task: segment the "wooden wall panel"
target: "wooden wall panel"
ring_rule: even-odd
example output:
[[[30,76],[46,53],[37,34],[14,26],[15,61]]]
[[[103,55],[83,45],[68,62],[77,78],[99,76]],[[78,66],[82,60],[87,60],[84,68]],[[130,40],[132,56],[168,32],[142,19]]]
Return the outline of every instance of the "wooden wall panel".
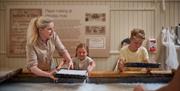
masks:
[[[6,15],[6,7],[9,5],[105,5],[110,6],[110,38],[111,41],[110,44],[111,55],[107,58],[94,58],[97,64],[95,70],[112,70],[116,62],[117,58],[119,54],[119,49],[120,41],[124,38],[130,35],[130,30],[134,28],[143,28],[146,32],[147,38],[155,37],[158,41],[158,48],[159,50],[157,55],[158,59],[159,62],[163,62],[164,60],[163,48],[160,42],[160,35],[162,27],[162,26],[166,27],[175,26],[179,23],[180,23],[180,0],[165,0],[165,5],[166,9],[162,11],[162,1],[160,0],[42,0],[1,0],[0,5],[0,40],[1,44],[0,47],[0,67],[8,67],[12,68],[17,67],[25,67],[26,62],[25,58],[8,58],[6,55],[6,51],[7,31],[5,27],[5,23],[4,23]],[[61,59],[56,59],[59,60]]]

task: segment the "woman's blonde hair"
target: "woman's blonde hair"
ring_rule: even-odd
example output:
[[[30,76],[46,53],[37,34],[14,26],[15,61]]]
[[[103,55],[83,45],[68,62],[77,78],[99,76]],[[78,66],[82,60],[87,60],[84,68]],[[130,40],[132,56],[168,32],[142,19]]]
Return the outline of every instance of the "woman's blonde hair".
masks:
[[[49,23],[53,22],[53,19],[49,17],[41,16],[40,17],[36,17],[31,20],[28,27],[27,32],[27,43],[29,44],[33,44],[37,41],[39,34],[39,29],[41,28],[42,29],[48,26],[49,24]]]

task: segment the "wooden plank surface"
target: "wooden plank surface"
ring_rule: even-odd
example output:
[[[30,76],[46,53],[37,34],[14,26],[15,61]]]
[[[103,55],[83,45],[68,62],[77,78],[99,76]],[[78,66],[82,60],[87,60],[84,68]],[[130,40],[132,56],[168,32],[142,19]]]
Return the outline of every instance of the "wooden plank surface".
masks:
[[[123,72],[115,71],[93,71],[88,73],[88,77],[120,77],[127,76],[142,75],[172,75],[172,72],[171,71],[161,70],[152,70],[150,74],[147,74],[147,71],[139,71],[135,70],[133,71],[127,71]],[[24,70],[23,69],[22,75],[26,76],[30,76],[37,77],[33,74],[29,72],[31,71]]]
[[[127,71],[123,72],[113,71],[94,71],[88,74],[89,77],[119,77],[128,76],[141,75],[141,76],[145,75],[143,76],[148,75],[170,75],[173,73],[170,71],[160,71],[156,70],[158,71],[151,71],[151,73],[149,74],[145,71]]]
[[[87,79],[81,80],[83,79],[69,78],[60,78],[58,79],[58,83],[80,83],[84,82],[89,83],[140,83],[138,82],[145,83],[166,83],[168,82],[172,79],[173,75],[172,73],[171,75],[171,71],[165,71],[155,70],[157,71],[152,71],[151,74],[148,74],[144,71],[126,71],[122,73],[121,73],[117,71],[93,71],[89,73]],[[17,75],[10,79],[9,80],[10,82],[14,81],[15,82],[23,82],[30,83],[28,82],[37,83],[43,83],[54,82],[53,80],[47,77],[43,77],[37,76],[33,74],[28,71],[23,71],[23,72]]]

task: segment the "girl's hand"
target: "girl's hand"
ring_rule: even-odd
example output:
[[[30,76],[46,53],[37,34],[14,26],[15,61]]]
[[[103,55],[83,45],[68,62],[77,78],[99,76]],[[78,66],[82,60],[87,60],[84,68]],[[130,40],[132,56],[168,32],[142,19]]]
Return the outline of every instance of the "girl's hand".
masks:
[[[121,60],[119,60],[118,67],[120,72],[124,72],[125,68],[124,66],[124,62]]]

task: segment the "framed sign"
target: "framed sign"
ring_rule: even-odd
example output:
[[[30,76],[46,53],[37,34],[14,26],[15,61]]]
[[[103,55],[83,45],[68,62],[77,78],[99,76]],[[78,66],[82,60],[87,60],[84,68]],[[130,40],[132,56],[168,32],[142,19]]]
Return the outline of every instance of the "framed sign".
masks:
[[[30,21],[33,17],[36,17],[42,15],[42,10],[40,9],[22,9],[24,8],[20,9],[19,8],[17,9],[9,9],[9,17],[10,17],[8,37],[8,50],[7,48],[8,52],[7,51],[8,55],[8,56],[13,57],[24,57],[25,55],[25,51],[26,37],[26,33],[28,25]]]

